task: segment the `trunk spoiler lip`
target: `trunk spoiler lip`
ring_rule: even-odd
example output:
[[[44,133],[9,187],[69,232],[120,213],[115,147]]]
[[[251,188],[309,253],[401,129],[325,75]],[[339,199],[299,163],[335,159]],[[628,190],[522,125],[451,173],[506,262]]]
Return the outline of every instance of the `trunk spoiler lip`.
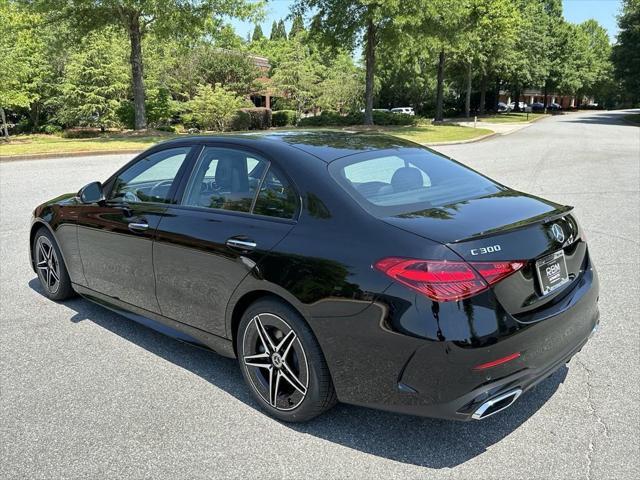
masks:
[[[446,243],[446,245],[451,245],[469,241],[473,241],[523,229],[538,223],[545,224],[555,221],[573,211],[574,207],[565,205],[558,208],[550,212],[547,212],[530,218],[523,221],[519,224],[510,224],[516,226],[505,225],[485,231],[470,235],[470,236],[454,240]]]

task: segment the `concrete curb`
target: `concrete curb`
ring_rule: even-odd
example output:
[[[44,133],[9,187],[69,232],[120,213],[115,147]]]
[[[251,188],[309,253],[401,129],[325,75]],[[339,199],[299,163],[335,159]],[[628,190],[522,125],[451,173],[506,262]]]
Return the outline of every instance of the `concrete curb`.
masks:
[[[423,143],[420,145],[429,146],[453,145],[460,144],[464,144],[478,142],[499,135],[497,132],[491,132],[493,133],[486,134],[475,138],[457,141],[441,142],[435,142]]]
[[[34,160],[56,158],[74,157],[93,156],[101,156],[123,154],[129,154],[140,153],[146,149],[125,149],[123,150],[86,151],[70,152],[31,154],[4,156],[0,156],[0,163],[6,163],[14,161],[27,160]]]

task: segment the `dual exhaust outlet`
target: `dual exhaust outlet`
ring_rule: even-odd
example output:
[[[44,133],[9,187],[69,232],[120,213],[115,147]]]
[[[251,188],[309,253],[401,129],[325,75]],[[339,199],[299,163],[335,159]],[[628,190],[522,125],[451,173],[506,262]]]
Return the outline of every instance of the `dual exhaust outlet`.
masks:
[[[472,418],[476,420],[482,420],[499,412],[506,409],[514,403],[522,393],[522,389],[518,388],[490,399],[486,401],[478,407],[472,415]]]

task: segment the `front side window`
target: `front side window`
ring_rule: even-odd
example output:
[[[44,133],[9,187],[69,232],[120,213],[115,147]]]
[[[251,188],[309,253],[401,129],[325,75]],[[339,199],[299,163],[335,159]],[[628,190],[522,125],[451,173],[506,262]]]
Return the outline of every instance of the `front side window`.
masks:
[[[123,201],[129,203],[149,202],[160,203],[171,203],[171,194],[177,174],[192,147],[179,147],[165,150],[152,154],[138,161],[118,175],[115,180],[108,199],[114,201]]]
[[[501,191],[501,187],[485,177],[447,158],[425,149],[407,148],[358,154],[339,159],[330,164],[330,174],[364,209],[379,217],[398,215],[433,208],[437,208]]]

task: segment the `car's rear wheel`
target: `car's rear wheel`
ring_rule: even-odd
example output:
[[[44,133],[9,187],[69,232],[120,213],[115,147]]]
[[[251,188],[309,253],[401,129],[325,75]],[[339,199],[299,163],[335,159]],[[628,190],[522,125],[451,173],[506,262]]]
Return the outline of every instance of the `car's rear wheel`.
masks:
[[[326,411],[336,403],[336,396],[327,365],[319,345],[309,327],[301,316],[289,305],[275,299],[262,299],[251,305],[245,312],[240,322],[236,339],[237,352],[243,375],[253,395],[264,409],[272,416],[280,420],[292,422],[306,421]]]
[[[34,238],[32,249],[33,260],[40,283],[46,296],[51,299],[58,301],[67,299],[75,295],[70,279],[59,248],[52,234],[43,227],[36,234]]]

